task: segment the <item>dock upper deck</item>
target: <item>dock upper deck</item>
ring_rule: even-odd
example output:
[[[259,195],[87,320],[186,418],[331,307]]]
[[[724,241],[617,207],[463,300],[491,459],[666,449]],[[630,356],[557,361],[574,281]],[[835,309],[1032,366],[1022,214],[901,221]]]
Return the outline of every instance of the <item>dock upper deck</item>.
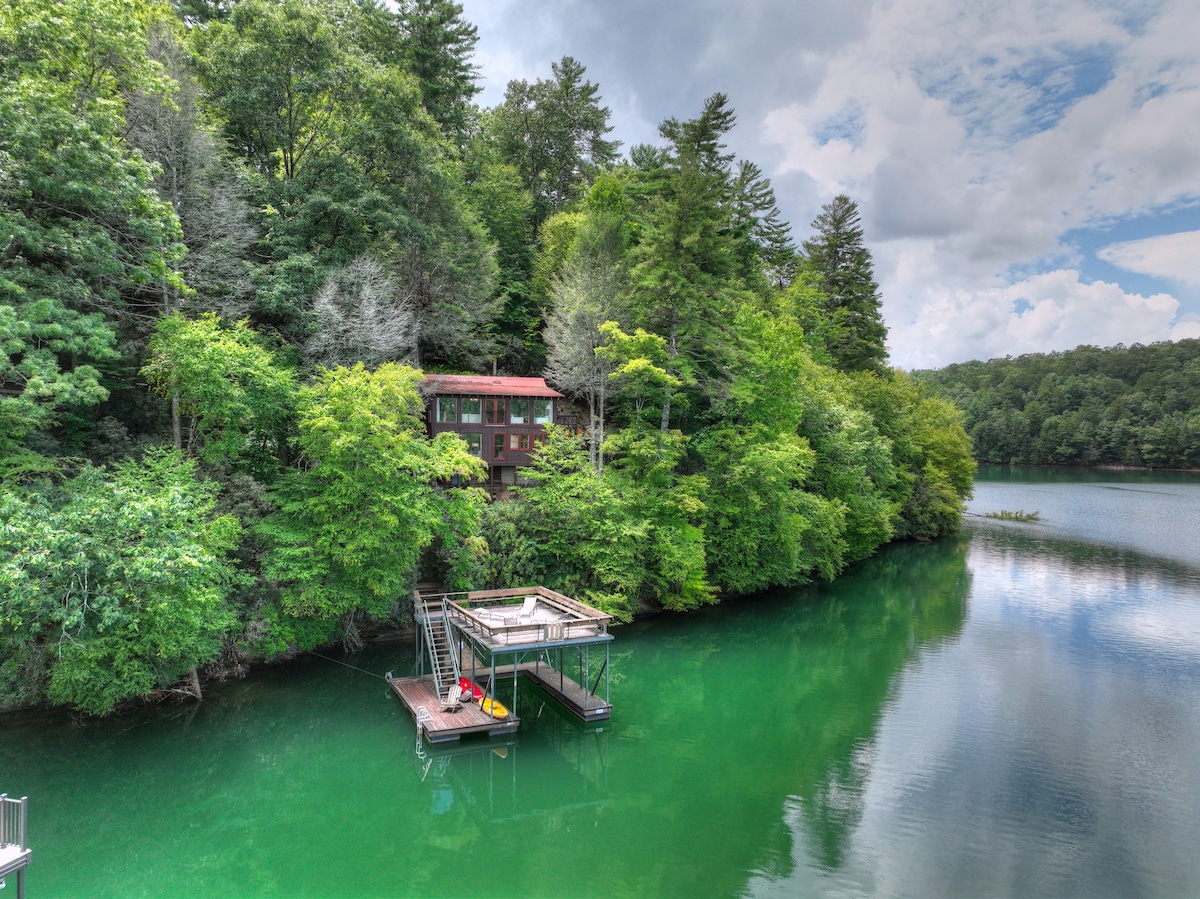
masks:
[[[559,593],[538,585],[538,587],[444,594],[450,623],[492,652],[503,653],[507,651],[600,643],[613,640],[607,629],[613,616]]]

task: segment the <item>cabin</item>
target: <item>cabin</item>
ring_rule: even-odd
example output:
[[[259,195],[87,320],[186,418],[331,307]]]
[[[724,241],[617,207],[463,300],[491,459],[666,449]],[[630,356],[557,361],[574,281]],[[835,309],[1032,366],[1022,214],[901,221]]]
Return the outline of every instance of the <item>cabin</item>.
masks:
[[[530,464],[530,450],[545,441],[545,425],[575,417],[570,414],[564,396],[548,386],[542,377],[526,377],[426,374],[422,390],[426,397],[429,434],[431,438],[442,432],[455,433],[466,442],[471,452],[484,460],[488,467],[488,485],[495,490],[515,484],[517,468]]]

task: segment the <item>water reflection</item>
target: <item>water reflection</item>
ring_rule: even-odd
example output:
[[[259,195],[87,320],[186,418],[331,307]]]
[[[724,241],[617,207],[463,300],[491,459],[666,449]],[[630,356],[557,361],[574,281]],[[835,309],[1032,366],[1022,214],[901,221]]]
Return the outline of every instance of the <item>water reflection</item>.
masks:
[[[786,878],[766,869],[750,880],[746,893],[756,896],[850,894],[912,896],[999,895],[1195,895],[1200,889],[1200,815],[1194,799],[1200,792],[1200,585],[1195,568],[1126,550],[1054,538],[1029,527],[987,525],[973,528],[967,558],[972,580],[969,617],[959,638],[917,655],[899,677],[878,723],[858,792],[861,812],[836,864],[831,866],[821,819],[810,806],[821,797],[795,796],[784,814],[795,839],[792,873]]]
[[[638,654],[635,678],[620,693],[622,721],[644,721],[648,745],[636,760],[623,758],[625,724],[615,730],[614,787],[624,800],[613,812],[648,845],[661,850],[651,858],[615,859],[617,891],[659,895],[735,895],[746,888],[746,871],[759,870],[781,879],[797,871],[796,834],[780,817],[789,806],[805,821],[805,862],[834,870],[841,865],[864,810],[863,788],[872,764],[878,719],[892,692],[895,676],[922,650],[957,638],[962,626],[970,578],[965,566],[965,544],[952,541],[933,547],[895,547],[834,584],[733,604],[683,619],[666,618],[633,627]],[[645,802],[634,807],[618,784],[628,775],[624,761],[636,766]],[[683,843],[672,830],[685,822],[692,824]],[[671,817],[659,827],[646,825],[665,814]]]
[[[611,728],[604,725],[584,725],[546,708],[547,699],[530,685],[522,685],[521,696],[528,709],[543,712],[523,721],[521,732],[507,737],[469,740],[436,747],[421,743],[408,760],[429,799],[429,814],[440,816],[461,813],[464,819],[473,819],[471,830],[478,831],[480,823],[501,824],[532,816],[542,821],[582,814],[599,814],[610,797],[608,785],[608,759]]]
[[[620,629],[611,658],[614,717],[602,731],[587,731],[523,685],[514,704],[523,726],[513,741],[464,741],[460,752],[415,754],[413,722],[380,680],[321,660],[303,661],[212,690],[202,707],[166,707],[80,728],[58,712],[0,716],[0,773],[9,792],[35,797],[30,895],[345,896],[579,896],[1200,894],[1200,813],[1191,806],[1200,791],[1200,584],[1197,565],[1112,544],[1061,537],[1051,528],[978,521],[963,537],[931,546],[894,546],[832,584],[732,602],[690,616],[665,615]],[[372,648],[351,662],[368,671],[412,671],[411,645]]]
[[[1120,553],[1132,550],[1200,571],[1200,481],[1200,475],[1192,472],[1139,472],[1083,471],[1067,469],[1011,469],[1001,466],[981,467],[974,498],[969,507],[971,515],[980,516],[1003,510],[1041,513],[1038,521],[1009,529],[1074,541]]]

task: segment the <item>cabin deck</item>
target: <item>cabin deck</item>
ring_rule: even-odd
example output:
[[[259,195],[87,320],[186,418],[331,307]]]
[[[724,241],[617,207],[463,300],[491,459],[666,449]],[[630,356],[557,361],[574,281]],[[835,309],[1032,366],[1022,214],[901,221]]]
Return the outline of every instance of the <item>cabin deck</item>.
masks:
[[[486,733],[492,736],[513,733],[520,723],[511,709],[507,719],[496,719],[484,712],[474,703],[460,705],[457,712],[440,711],[440,702],[431,676],[394,678],[389,682],[392,689],[413,716],[414,721],[418,720],[418,708],[425,708],[431,717],[424,727],[426,737],[432,744],[458,740],[463,734]]]

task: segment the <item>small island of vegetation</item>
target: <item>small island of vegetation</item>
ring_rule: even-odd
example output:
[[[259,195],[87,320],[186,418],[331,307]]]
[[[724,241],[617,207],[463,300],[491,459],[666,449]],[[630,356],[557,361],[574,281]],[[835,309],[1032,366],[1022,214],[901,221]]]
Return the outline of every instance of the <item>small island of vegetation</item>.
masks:
[[[199,694],[201,675],[341,640],[353,648],[370,629],[411,623],[410,589],[423,576],[455,590],[543,583],[625,620],[645,610],[689,610],[727,597],[834,576],[890,539],[932,539],[956,529],[975,470],[959,411],[887,363],[878,292],[854,201],[834,198],[798,249],[759,168],[724,149],[736,119],[725,95],[712,95],[693,118],[663,121],[660,144],[618,151],[598,89],[570,56],[537,82],[512,81],[501,105],[479,109],[472,54],[477,34],[452,0],[406,0],[394,8],[367,0],[181,0],[173,7],[145,0],[17,0],[0,10],[0,706],[52,702],[97,714],[172,687]],[[428,437],[422,371],[541,375],[581,407],[581,428],[553,428],[510,498],[498,503],[476,486],[484,467],[475,449],[451,433]]]

